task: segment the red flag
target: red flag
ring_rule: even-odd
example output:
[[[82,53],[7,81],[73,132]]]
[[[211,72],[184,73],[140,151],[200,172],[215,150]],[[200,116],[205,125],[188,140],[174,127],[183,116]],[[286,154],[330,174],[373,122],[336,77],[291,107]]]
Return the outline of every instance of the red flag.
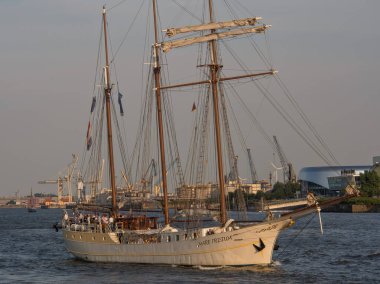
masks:
[[[192,112],[196,111],[197,107],[196,109],[196,106],[194,101],[192,108],[191,112],[192,110]]]

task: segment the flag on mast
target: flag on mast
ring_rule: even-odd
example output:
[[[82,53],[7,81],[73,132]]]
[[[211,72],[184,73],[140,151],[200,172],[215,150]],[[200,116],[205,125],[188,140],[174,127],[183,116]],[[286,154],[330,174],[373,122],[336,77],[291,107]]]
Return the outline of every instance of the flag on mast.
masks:
[[[120,115],[123,116],[124,114],[123,108],[121,100],[123,96],[119,91],[118,96],[118,102],[120,109]]]
[[[96,97],[94,96],[92,100],[91,109],[91,113],[93,113],[96,103]]]
[[[91,123],[89,120],[88,125],[88,126],[86,138],[87,149],[88,151],[91,147],[92,143],[91,128]]]

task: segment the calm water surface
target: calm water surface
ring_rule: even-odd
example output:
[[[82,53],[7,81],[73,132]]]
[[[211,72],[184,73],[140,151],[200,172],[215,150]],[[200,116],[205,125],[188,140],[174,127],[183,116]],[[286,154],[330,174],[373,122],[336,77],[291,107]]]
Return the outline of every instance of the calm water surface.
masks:
[[[156,265],[145,265],[90,263],[77,260],[64,249],[61,231],[56,234],[51,225],[61,217],[61,209],[40,210],[36,213],[28,213],[26,209],[0,209],[0,283],[189,283],[346,283],[380,283],[380,214],[358,214],[326,213],[322,214],[324,225],[324,235],[320,234],[318,219],[307,217],[280,235],[279,241],[280,249],[274,253],[274,264],[266,267],[223,268],[213,269]]]

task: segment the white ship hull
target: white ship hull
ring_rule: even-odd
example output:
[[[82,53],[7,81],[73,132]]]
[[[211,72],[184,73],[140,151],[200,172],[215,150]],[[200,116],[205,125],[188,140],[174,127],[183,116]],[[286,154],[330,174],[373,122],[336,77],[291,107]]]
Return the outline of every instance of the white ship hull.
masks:
[[[96,233],[88,231],[75,231],[67,229],[63,229],[63,234],[67,250],[78,258],[86,261],[163,264],[198,266],[227,266],[260,265],[270,264],[272,260],[272,255],[276,240],[280,231],[285,228],[291,225],[293,221],[290,219],[270,222],[266,222],[237,229],[232,229],[216,234],[201,236],[194,238],[182,239],[184,235],[180,233],[162,234],[167,236],[171,235],[171,241],[165,241],[150,243],[133,244],[121,243],[116,233]]]

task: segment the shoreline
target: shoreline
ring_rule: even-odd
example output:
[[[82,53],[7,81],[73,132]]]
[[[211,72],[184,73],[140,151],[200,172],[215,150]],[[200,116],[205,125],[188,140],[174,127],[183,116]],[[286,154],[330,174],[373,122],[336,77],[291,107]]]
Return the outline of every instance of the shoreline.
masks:
[[[380,213],[380,205],[370,205],[350,204],[339,204],[322,210],[323,213]],[[12,205],[14,206],[0,206],[0,209],[25,209],[28,207],[22,206],[16,206]],[[252,210],[248,210],[248,212],[259,212],[261,211]],[[51,208],[47,208],[50,209],[63,209],[61,208],[53,207]]]
[[[380,205],[378,204],[374,205],[354,204],[339,204],[325,209],[322,211],[328,213],[330,212],[333,213],[380,213]]]

